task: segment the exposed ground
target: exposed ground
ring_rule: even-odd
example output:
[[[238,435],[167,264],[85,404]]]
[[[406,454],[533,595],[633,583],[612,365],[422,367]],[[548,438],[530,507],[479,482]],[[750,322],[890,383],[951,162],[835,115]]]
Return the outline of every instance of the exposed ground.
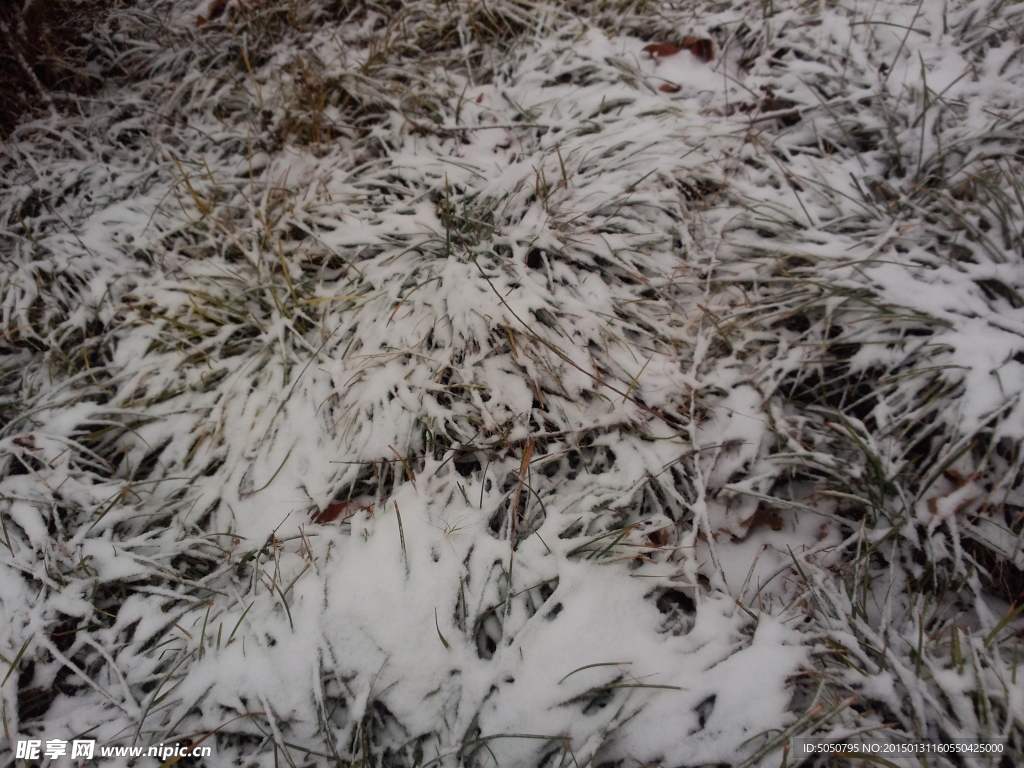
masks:
[[[167,0],[135,5],[49,0],[44,18],[5,9],[0,66],[0,312],[0,764],[12,764],[17,739],[94,738],[103,746],[198,742],[215,747],[203,766],[602,766],[795,765],[795,736],[1000,741],[1004,757],[929,755],[927,766],[1024,765],[1022,642],[1024,493],[1024,4],[996,0],[640,2],[194,2]]]

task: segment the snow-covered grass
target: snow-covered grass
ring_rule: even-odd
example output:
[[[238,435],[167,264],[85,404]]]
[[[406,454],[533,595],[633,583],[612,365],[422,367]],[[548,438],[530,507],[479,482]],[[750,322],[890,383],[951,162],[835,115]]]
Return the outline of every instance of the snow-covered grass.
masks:
[[[1024,681],[1019,681],[1024,517],[1024,4],[996,0],[636,2],[254,0],[223,5],[157,0],[114,7],[89,31],[81,65],[108,78],[100,94],[47,93],[39,116],[24,119],[0,147],[0,382],[0,761],[11,765],[17,738],[95,738],[104,745],[198,742],[215,747],[209,765],[482,766],[795,765],[788,745],[795,736],[1006,740],[1004,760],[928,757],[928,766],[1024,763]]]

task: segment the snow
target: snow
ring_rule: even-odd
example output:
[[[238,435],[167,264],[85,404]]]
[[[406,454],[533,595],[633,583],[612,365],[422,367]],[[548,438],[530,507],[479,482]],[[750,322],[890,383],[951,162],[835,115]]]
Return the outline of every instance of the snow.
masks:
[[[648,13],[526,5],[411,2],[394,16],[363,8],[342,19],[319,2],[291,10],[241,3],[198,29],[210,6],[165,0],[142,13],[118,9],[89,34],[137,76],[77,102],[75,115],[28,117],[3,144],[0,471],[0,651],[8,667],[25,650],[0,699],[12,738],[66,738],[89,731],[104,744],[158,744],[215,733],[212,765],[327,764],[483,766],[779,764],[786,737],[890,726],[909,736],[1019,739],[1024,693],[1016,677],[1017,618],[1001,623],[1013,601],[982,570],[1020,566],[1024,423],[1024,274],[1018,114],[1024,102],[1016,34],[1023,11],[974,0],[951,3],[660,3]],[[713,42],[711,62],[688,50],[652,55],[649,44],[679,33]],[[58,697],[36,713],[26,704],[29,687],[53,688]]]

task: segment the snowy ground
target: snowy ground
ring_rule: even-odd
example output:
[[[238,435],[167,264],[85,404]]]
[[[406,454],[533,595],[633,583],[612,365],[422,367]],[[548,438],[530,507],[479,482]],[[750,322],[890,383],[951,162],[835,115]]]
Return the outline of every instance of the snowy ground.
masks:
[[[1024,763],[1024,680],[1019,680],[1024,518],[1024,4],[989,0],[620,3],[256,1],[229,5],[157,0],[142,7],[118,6],[92,30],[88,63],[109,85],[90,97],[62,95],[0,144],[0,524],[0,764],[11,765],[18,738],[95,738],[102,746],[203,741],[215,749],[202,765],[561,766],[794,765],[789,739],[870,731],[885,739],[1003,739],[1005,759],[929,757],[928,765],[1012,765]]]

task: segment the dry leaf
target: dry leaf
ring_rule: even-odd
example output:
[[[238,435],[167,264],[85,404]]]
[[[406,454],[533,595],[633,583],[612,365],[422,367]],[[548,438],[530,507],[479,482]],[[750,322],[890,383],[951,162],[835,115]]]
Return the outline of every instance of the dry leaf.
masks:
[[[644,46],[643,51],[649,54],[655,60],[661,58],[675,55],[684,49],[688,50],[696,57],[705,63],[714,60],[714,44],[710,39],[693,36],[685,36],[679,46],[669,43],[652,43]]]
[[[668,542],[670,528],[667,527],[651,532],[648,536],[647,546],[657,548],[664,547]]]
[[[711,39],[703,38],[699,38],[692,36],[685,36],[682,41],[682,47],[688,49],[692,54],[705,63],[712,61],[714,58],[714,45]]]
[[[339,519],[343,521],[349,519],[359,511],[372,512],[372,506],[368,505],[361,505],[353,501],[346,501],[331,503],[321,510],[318,510],[312,517],[313,522],[321,524],[327,524]]]
[[[653,43],[644,46],[643,51],[649,53],[652,58],[668,57],[677,54],[682,48],[668,43]]]
[[[740,521],[742,525],[747,528],[748,534],[752,530],[761,526],[769,526],[774,532],[783,529],[784,521],[777,508],[772,507],[761,504],[750,518]]]

